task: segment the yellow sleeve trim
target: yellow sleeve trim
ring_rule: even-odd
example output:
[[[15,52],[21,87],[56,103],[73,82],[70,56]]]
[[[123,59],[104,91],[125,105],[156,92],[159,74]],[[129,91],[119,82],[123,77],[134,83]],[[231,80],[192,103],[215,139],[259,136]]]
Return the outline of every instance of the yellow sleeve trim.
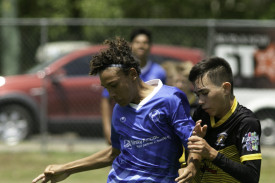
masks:
[[[181,164],[185,164],[186,163],[185,156],[185,148],[183,146],[183,153],[179,160],[179,161]]]
[[[260,153],[255,153],[257,154],[253,154],[245,155],[241,157],[240,156],[240,161],[243,162],[243,161],[256,160],[262,159],[262,154]]]
[[[179,159],[180,165],[181,163],[181,168],[185,167],[186,165],[185,153],[185,149],[183,145],[183,153],[181,157]]]

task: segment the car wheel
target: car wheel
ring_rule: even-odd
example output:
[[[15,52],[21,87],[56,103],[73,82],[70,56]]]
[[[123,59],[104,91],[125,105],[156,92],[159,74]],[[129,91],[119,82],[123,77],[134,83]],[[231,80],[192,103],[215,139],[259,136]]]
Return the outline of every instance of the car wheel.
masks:
[[[265,111],[258,112],[256,115],[260,121],[261,123],[261,131],[262,129],[261,138],[261,144],[266,145],[275,145],[275,110],[263,110]]]
[[[30,125],[32,121],[32,118],[28,110],[19,105],[8,105],[4,106],[0,106],[0,139],[9,145],[14,145],[21,141],[27,137],[31,131],[31,127]]]

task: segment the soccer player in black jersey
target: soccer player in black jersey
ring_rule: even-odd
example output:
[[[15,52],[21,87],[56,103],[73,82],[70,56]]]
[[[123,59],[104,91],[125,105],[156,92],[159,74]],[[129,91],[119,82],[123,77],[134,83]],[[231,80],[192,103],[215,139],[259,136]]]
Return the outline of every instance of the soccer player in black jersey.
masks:
[[[261,154],[260,143],[261,127],[259,121],[250,110],[239,104],[234,96],[233,89],[233,80],[232,71],[229,64],[223,59],[218,57],[213,57],[203,60],[195,65],[190,72],[189,79],[194,84],[194,91],[198,97],[199,106],[193,116],[194,121],[197,121],[197,125],[201,125],[201,132],[207,128],[204,138],[194,135],[189,138],[188,147],[189,151],[199,153],[202,158],[201,163],[194,178],[194,182],[205,182],[209,183],[214,182],[226,182],[230,183],[237,182],[248,182],[250,183],[259,182],[262,155]]]

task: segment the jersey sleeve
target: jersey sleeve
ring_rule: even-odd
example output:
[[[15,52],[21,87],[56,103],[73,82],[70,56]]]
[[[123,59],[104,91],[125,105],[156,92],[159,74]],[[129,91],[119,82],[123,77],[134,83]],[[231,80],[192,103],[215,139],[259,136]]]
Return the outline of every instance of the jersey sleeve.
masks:
[[[222,169],[233,177],[242,182],[258,183],[260,175],[261,160],[246,161],[243,163],[239,163],[231,160],[224,156],[224,155],[220,153],[219,152],[217,156],[213,161],[213,163]]]
[[[240,158],[241,162],[252,160],[257,160],[262,159],[261,151],[260,147],[260,143],[261,129],[260,123],[256,118],[250,117],[246,117],[242,122],[239,129],[239,138],[238,136],[240,147],[239,145],[240,153]]]
[[[190,108],[189,103],[185,94],[180,92],[173,96],[171,101],[170,102],[170,106],[171,114],[170,116],[172,125],[178,137],[180,138],[185,149],[187,149],[187,145],[188,139],[192,134],[192,131],[194,127],[195,123],[192,119],[190,115]]]

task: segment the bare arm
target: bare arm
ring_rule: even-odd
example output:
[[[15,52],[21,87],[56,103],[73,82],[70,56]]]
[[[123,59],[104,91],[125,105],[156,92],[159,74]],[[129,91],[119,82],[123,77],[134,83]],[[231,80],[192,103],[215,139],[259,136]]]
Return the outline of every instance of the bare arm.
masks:
[[[57,182],[61,181],[65,179],[72,174],[85,171],[102,168],[111,165],[113,161],[120,153],[121,152],[117,149],[113,148],[111,146],[107,148],[92,155],[78,160],[63,164],[57,165],[50,165],[46,167],[45,171],[33,180],[32,183],[35,183],[41,180],[42,180],[42,183],[45,183],[49,181],[53,182]]]
[[[174,180],[179,183],[182,183],[191,182],[197,171],[199,167],[201,159],[201,156],[199,154],[195,153],[189,153],[188,159],[187,162],[187,166],[179,169],[179,177],[178,177]]]
[[[108,166],[110,166],[115,158],[119,155],[120,151],[117,149],[110,147],[107,148],[107,149],[100,151],[92,155],[82,159],[78,160],[65,164],[64,165],[65,168],[67,172],[68,172],[71,174],[89,170],[102,168]]]
[[[183,168],[179,169],[179,177],[174,180],[178,182],[180,183],[189,182],[193,181],[192,180],[192,179],[195,175],[199,167],[201,159],[201,155],[197,153],[190,153],[189,151],[189,154],[187,162],[187,166]],[[206,133],[207,129],[207,125],[204,125],[202,128],[201,125],[202,120],[199,120],[197,121],[192,133],[192,136],[195,136],[204,137]]]
[[[108,144],[111,144],[111,106],[108,98],[102,98],[101,101],[101,111],[102,115],[103,131],[104,135],[106,140]]]
[[[196,174],[198,169],[199,169],[201,159],[209,159],[212,161],[216,157],[218,152],[207,144],[204,139],[198,136],[193,135],[187,140],[189,140],[188,145],[189,153],[190,153],[188,158],[187,165],[186,167],[179,169],[179,177],[174,180],[178,182],[179,183],[186,183],[191,182],[193,178]],[[201,135],[205,135],[203,128],[196,126],[194,129],[194,131],[196,127],[199,129]]]

